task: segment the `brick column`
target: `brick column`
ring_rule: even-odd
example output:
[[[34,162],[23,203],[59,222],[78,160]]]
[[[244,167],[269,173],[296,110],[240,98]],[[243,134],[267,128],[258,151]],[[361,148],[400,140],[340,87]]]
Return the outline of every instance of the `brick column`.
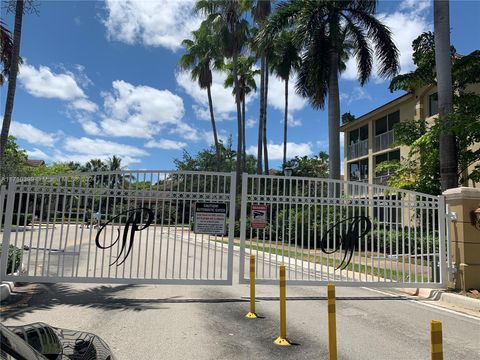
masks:
[[[454,188],[444,192],[446,200],[446,204],[449,205],[450,212],[456,213],[457,219],[450,224],[451,248],[452,264],[456,270],[455,277],[455,288],[464,291],[470,289],[480,289],[480,230],[471,223],[472,219],[472,212],[476,210],[480,205],[480,189],[465,187]]]

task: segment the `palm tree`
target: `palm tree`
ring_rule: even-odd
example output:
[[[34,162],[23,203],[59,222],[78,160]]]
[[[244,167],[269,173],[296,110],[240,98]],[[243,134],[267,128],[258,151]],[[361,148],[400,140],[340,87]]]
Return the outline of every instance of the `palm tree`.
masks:
[[[219,68],[223,63],[223,59],[219,50],[218,40],[211,32],[211,27],[209,23],[203,23],[198,30],[192,32],[193,39],[187,39],[183,40],[182,44],[186,49],[179,62],[180,67],[184,70],[191,70],[191,76],[192,80],[197,81],[201,89],[206,89],[208,98],[211,122],[216,152],[217,164],[220,165],[221,161],[221,149],[218,138],[215,120],[211,93],[212,79],[212,67]]]
[[[435,53],[437,84],[439,117],[442,123],[440,137],[440,176],[442,191],[459,186],[458,185],[457,171],[458,167],[457,157],[456,138],[452,128],[452,122],[448,117],[453,110],[452,70],[452,65],[450,47],[449,3],[448,1],[442,0],[434,0],[434,19]]]
[[[238,58],[245,43],[248,37],[248,21],[244,18],[245,14],[251,7],[251,0],[198,0],[194,10],[207,16],[206,23],[212,24],[215,33],[220,36],[222,53],[225,57],[232,59],[232,71],[235,89],[239,88],[238,73]],[[237,140],[237,153],[236,174],[238,189],[239,192],[240,186],[242,163],[242,146],[243,142],[242,129],[242,118],[240,92],[236,90],[235,97],[237,116],[237,129],[238,133]]]
[[[260,47],[254,45],[255,49],[258,54],[259,54],[261,63],[260,74],[260,99],[259,122],[258,132],[257,155],[257,173],[262,174],[262,148],[263,146],[263,151],[266,173],[268,173],[268,155],[266,129],[266,118],[268,89],[268,55],[271,50],[271,44],[264,44]],[[266,20],[271,12],[271,0],[256,0],[254,5],[252,8],[252,15],[255,22],[261,27],[264,25]]]
[[[297,70],[301,64],[301,59],[298,47],[294,42],[293,33],[286,31],[280,33],[275,42],[274,55],[270,64],[273,72],[285,82],[285,98],[284,121],[283,162],[283,169],[286,165],[287,143],[288,102],[288,89],[289,79],[293,70]]]
[[[267,24],[259,33],[259,38],[266,42],[284,29],[289,29],[294,32],[294,37],[302,49],[302,63],[297,84],[297,89],[301,95],[308,98],[313,107],[323,108],[328,94],[329,158],[329,173],[331,178],[340,179],[340,150],[339,137],[340,111],[338,75],[342,68],[342,57],[346,55],[346,49],[353,45],[353,50],[348,52],[356,58],[360,82],[362,86],[367,82],[371,74],[373,65],[373,50],[368,40],[372,40],[375,47],[375,54],[379,61],[379,76],[388,77],[395,75],[399,70],[398,57],[398,51],[391,38],[390,30],[374,16],[377,2],[373,1],[347,0],[343,1],[313,1],[291,0],[279,5]]]
[[[0,169],[5,169],[4,165],[5,157],[4,157],[11,121],[13,109],[15,92],[16,88],[16,84],[20,55],[20,50],[21,32],[24,8],[24,0],[16,0],[15,14],[14,27],[13,44],[10,63],[9,61],[8,85],[3,122],[0,137]]]
[[[0,87],[4,84],[5,79],[8,75],[10,68],[10,63],[12,55],[13,49],[13,42],[11,33],[5,26],[4,22],[0,21],[0,61],[3,67],[2,71],[0,74]]]
[[[242,171],[245,171],[246,167],[246,138],[245,134],[246,120],[245,112],[246,102],[246,96],[252,91],[256,91],[257,88],[255,80],[255,76],[259,74],[260,70],[254,70],[253,67],[255,63],[255,58],[251,57],[240,56],[238,60],[238,78],[241,102],[242,114],[242,140],[243,138],[242,147]],[[231,63],[228,63],[225,67],[228,73],[227,77],[224,84],[226,88],[233,86],[233,67]],[[236,91],[234,87],[233,91],[234,95]]]

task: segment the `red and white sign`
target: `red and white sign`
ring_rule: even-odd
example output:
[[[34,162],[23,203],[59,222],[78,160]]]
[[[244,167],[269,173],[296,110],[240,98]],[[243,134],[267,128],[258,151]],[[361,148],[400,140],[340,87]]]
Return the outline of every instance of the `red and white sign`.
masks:
[[[251,209],[251,227],[255,229],[263,229],[266,227],[267,223],[267,207],[266,205],[258,204],[252,204]]]

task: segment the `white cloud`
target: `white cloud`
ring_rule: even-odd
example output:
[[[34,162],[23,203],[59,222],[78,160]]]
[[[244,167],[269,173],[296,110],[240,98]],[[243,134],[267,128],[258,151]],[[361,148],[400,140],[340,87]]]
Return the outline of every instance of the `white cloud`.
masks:
[[[100,139],[95,139],[84,137],[79,138],[69,137],[64,140],[63,148],[69,152],[80,154],[87,154],[90,156],[96,156],[100,157],[105,156],[109,157],[110,156],[117,155],[121,157],[128,156],[145,156],[149,154],[146,151],[138,147]]]
[[[82,110],[88,112],[94,112],[98,110],[98,105],[93,102],[87,99],[77,99],[72,102],[71,105],[72,108],[78,110]]]
[[[26,141],[31,144],[45,146],[50,147],[54,146],[56,139],[56,135],[54,134],[47,133],[35,127],[30,124],[17,122],[15,121],[11,123],[10,134],[18,138]]]
[[[162,139],[158,141],[151,140],[149,141],[145,144],[145,147],[150,148],[158,148],[166,150],[180,150],[188,145],[184,142],[171,140],[169,139]]]
[[[247,119],[245,124],[246,128],[253,128],[257,123],[258,122],[254,119],[251,118]]]
[[[41,150],[37,148],[32,149],[34,150],[27,150],[27,152],[28,158],[33,160],[37,159],[46,161],[47,160],[50,158],[46,153]]]
[[[287,158],[292,158],[296,156],[309,156],[313,154],[312,147],[312,143],[301,143],[287,142]],[[267,145],[269,160],[283,160],[283,143],[277,144],[271,143]],[[256,144],[247,148],[247,154],[252,155],[257,155],[257,149]]]
[[[347,105],[350,105],[352,102],[362,100],[372,100],[372,98],[368,92],[363,88],[359,86],[357,86],[349,93],[341,93],[340,96],[340,100],[346,102]]]
[[[184,113],[183,99],[167,90],[160,90],[147,86],[140,85],[136,86],[121,80],[117,80],[112,83],[113,91],[102,94],[104,98],[104,112],[99,126],[106,135],[145,138],[151,138],[167,126],[181,126]]]
[[[107,31],[107,35],[109,39],[124,42],[130,44],[140,43],[149,46],[157,46],[164,47],[173,51],[180,49],[182,40],[190,36],[191,31],[195,30],[199,26],[200,18],[191,14],[194,4],[193,0],[144,1],[126,0],[118,1],[114,0],[106,0],[107,17],[104,21]]]
[[[293,116],[294,115],[290,113],[286,116],[288,117],[287,124],[290,127],[298,127],[302,126],[302,121],[299,119]]]
[[[387,14],[378,14],[377,18],[390,28],[393,39],[399,51],[399,61],[402,73],[412,71],[415,67],[412,60],[412,41],[422,33],[426,31],[432,30],[432,25],[430,20],[427,15],[431,5],[431,1],[425,1],[407,0],[400,3],[397,11]],[[357,73],[357,66],[354,58],[350,58],[347,62],[347,70],[342,74],[342,78],[349,80],[354,80],[358,78]],[[374,63],[374,71],[373,78],[377,81],[381,81],[376,75],[376,70],[378,66],[377,60]]]
[[[226,78],[226,73],[218,71],[212,71],[212,83],[211,90],[214,113],[216,120],[225,120],[235,118],[236,108],[235,98],[232,92],[232,88],[224,88],[224,82]],[[175,74],[177,83],[195,102],[193,108],[196,115],[199,119],[206,120],[210,120],[210,114],[208,104],[207,90],[199,88],[198,82],[192,80],[189,72],[183,71]],[[246,104],[247,106],[256,95],[253,92],[246,97]]]
[[[268,97],[268,104],[277,110],[284,111],[285,107],[285,84],[283,80],[276,76],[269,76]],[[297,75],[293,73],[289,81],[288,90],[289,95],[288,100],[288,104],[289,112],[291,112],[303,109],[307,104],[307,100],[296,93],[295,89],[295,85],[297,80]]]
[[[21,83],[27,92],[36,97],[51,98],[55,98],[63,100],[72,100],[80,98],[86,98],[86,95],[77,83],[73,74],[68,72],[64,73],[56,74],[48,66],[40,66],[37,68],[24,62],[20,67],[18,76]]]

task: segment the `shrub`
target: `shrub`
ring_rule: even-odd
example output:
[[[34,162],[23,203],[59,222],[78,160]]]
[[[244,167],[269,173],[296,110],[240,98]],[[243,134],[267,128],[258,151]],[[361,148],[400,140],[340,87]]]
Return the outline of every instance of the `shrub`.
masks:
[[[16,272],[20,266],[22,257],[22,250],[18,248],[13,245],[9,245],[8,253],[7,268],[7,273],[14,272]],[[1,252],[3,247],[1,243],[0,244],[0,258],[1,256]],[[13,266],[13,270],[12,272],[12,268]]]

